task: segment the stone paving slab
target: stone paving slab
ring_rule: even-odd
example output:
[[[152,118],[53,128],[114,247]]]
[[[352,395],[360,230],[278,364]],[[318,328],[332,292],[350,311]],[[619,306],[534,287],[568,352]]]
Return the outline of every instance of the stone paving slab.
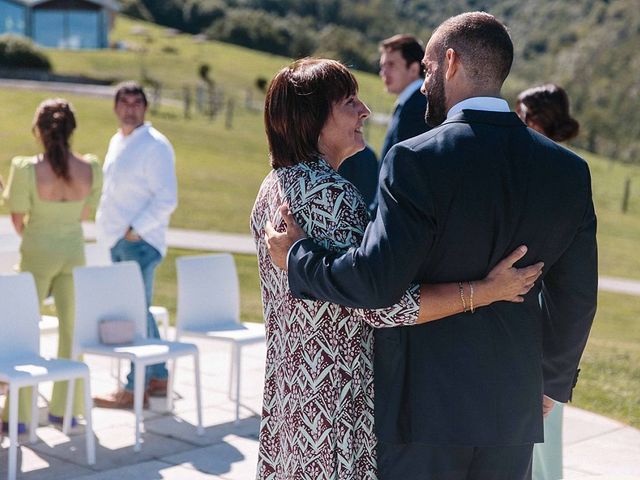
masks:
[[[569,469],[573,469],[593,475],[610,476],[625,476],[636,479],[640,479],[640,432],[630,427],[625,427],[612,432],[593,437],[589,439],[565,446],[564,457],[565,466]]]
[[[166,435],[158,435],[148,432],[142,434],[142,448],[140,452],[134,452],[133,447],[135,439],[134,427],[132,422],[131,426],[119,426],[94,431],[96,438],[96,464],[88,468],[95,471],[109,470],[118,467],[146,461],[172,453],[188,451],[194,448],[193,444],[181,441]],[[61,438],[59,443],[53,444],[46,444],[41,442],[31,446],[34,451],[52,456],[58,459],[78,465],[86,465],[85,432],[65,438]],[[193,434],[195,436],[195,428]]]
[[[19,447],[18,452],[18,480],[66,480],[91,473],[91,467],[86,464],[80,465],[59,459],[54,456],[39,452],[28,444]],[[8,453],[8,448],[3,447],[0,451],[0,479],[5,480],[7,477]],[[28,442],[28,438],[24,438],[24,442]],[[84,448],[81,453],[84,455]]]
[[[565,408],[563,412],[564,429],[563,434],[563,441],[565,445],[570,445],[590,440],[590,439],[614,432],[626,427],[623,423],[583,410],[571,408]]]
[[[228,435],[233,434],[257,438],[260,421],[258,416],[242,417],[236,425],[235,420],[235,413],[232,409],[208,408],[203,410],[204,435],[196,436],[197,414],[195,410],[180,414],[180,416],[166,415],[145,423],[145,431],[166,436],[198,446],[207,446],[219,442]]]
[[[214,445],[185,453],[163,457],[162,460],[183,466],[188,465],[197,470],[203,472],[229,480],[247,480],[255,477],[257,461],[257,438],[251,438],[235,435],[228,435],[220,442]]]
[[[191,468],[178,465],[173,465],[157,460],[153,460],[107,471],[84,476],[76,477],[75,480],[152,480],[160,479],[167,480],[205,480],[222,479],[222,477],[216,476],[201,472]]]

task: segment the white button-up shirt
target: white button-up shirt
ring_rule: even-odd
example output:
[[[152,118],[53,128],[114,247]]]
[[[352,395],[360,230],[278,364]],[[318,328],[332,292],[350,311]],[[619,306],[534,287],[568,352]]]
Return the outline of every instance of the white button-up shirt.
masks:
[[[140,236],[160,252],[163,257],[167,252],[166,237],[170,216],[177,206],[177,183],[175,171],[175,157],[173,149],[168,139],[147,122],[126,136],[119,130],[111,139],[104,163],[104,177],[102,195],[96,215],[97,235],[98,242],[111,248],[125,235],[129,227],[133,227]]]
[[[461,101],[451,107],[447,114],[447,119],[460,112],[463,110],[475,110],[497,112],[509,112],[510,110],[508,103],[504,99],[495,97],[472,97]]]

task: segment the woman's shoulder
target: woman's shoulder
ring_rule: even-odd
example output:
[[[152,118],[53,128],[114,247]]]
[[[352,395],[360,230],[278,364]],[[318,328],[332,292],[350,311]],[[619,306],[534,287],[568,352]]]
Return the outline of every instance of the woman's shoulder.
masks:
[[[326,190],[337,191],[350,191],[355,188],[354,186],[341,176],[322,159],[313,161],[300,163],[293,166],[278,170],[281,179],[287,193],[297,193],[309,198],[323,194]]]

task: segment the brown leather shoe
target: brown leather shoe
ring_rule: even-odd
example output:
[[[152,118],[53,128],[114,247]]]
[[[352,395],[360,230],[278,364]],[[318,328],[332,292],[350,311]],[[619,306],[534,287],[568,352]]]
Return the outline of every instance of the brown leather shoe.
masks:
[[[152,378],[149,382],[146,392],[150,397],[167,397],[167,379],[156,379]]]
[[[115,392],[104,397],[93,397],[94,406],[102,408],[125,409],[133,409],[134,400],[134,396],[133,392],[123,389]],[[147,393],[145,392],[143,400],[143,408],[149,408],[149,399]]]

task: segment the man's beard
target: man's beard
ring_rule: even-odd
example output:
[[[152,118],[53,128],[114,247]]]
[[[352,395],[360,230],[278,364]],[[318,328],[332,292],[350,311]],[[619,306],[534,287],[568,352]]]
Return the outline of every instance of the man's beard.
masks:
[[[429,127],[435,127],[443,123],[446,119],[446,100],[444,86],[444,79],[442,69],[438,68],[438,73],[430,83],[426,93],[427,105],[425,115],[425,121]]]

